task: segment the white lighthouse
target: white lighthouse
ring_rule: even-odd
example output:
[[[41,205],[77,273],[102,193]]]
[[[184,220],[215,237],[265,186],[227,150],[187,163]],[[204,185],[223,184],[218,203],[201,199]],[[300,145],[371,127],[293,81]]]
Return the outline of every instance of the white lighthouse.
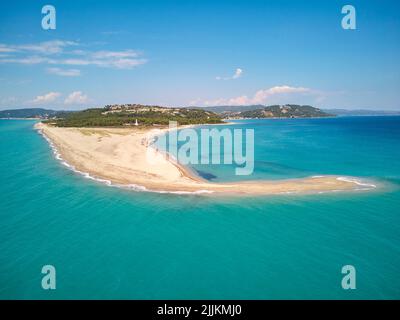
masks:
[[[136,118],[135,122],[135,126],[138,126],[138,122]]]

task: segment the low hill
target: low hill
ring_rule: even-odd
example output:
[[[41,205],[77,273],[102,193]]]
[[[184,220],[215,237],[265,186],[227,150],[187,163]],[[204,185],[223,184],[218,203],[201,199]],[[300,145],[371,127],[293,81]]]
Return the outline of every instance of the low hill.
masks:
[[[18,109],[6,110],[0,111],[0,118],[32,118],[45,119],[49,118],[56,117],[65,113],[64,111],[58,111],[46,109],[38,108],[27,108],[23,109]]]
[[[271,106],[266,106],[257,109],[237,112],[231,111],[224,112],[220,115],[225,118],[238,118],[236,119],[245,118],[305,118],[324,117],[328,117],[333,115],[311,106],[305,105],[273,105]]]
[[[170,121],[177,121],[180,125],[195,124],[205,124],[222,123],[221,117],[213,112],[200,109],[182,108],[170,108],[158,106],[153,106],[134,104],[128,104],[124,105],[108,105],[103,108],[95,108],[71,113],[57,119],[47,121],[62,127],[76,127],[127,126],[131,126],[135,125],[137,120],[139,126],[160,125],[168,125]]]
[[[261,109],[267,106],[263,105],[249,105],[231,106],[227,105],[225,106],[219,106],[199,107],[194,107],[192,108],[207,110],[207,111],[211,111],[217,113],[239,112],[246,111]]]
[[[354,110],[340,109],[326,109],[322,111],[324,111],[338,116],[389,116],[400,115],[400,111],[392,110],[376,110],[358,109]]]

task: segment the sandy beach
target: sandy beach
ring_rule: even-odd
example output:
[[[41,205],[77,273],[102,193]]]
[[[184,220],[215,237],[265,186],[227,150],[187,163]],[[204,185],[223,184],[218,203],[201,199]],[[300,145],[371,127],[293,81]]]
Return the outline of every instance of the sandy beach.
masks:
[[[55,146],[64,161],[74,166],[76,170],[89,173],[93,177],[110,181],[114,184],[125,186],[135,185],[145,188],[150,191],[167,192],[198,192],[222,194],[253,194],[257,195],[268,194],[295,193],[317,193],[335,191],[345,191],[358,190],[363,188],[357,180],[339,178],[335,176],[322,176],[299,179],[272,181],[247,181],[231,183],[212,183],[199,177],[186,168],[166,158],[163,153],[155,151],[149,144],[156,131],[144,128],[63,128],[39,123],[34,126],[43,133]],[[150,147],[157,161],[149,161],[148,154]]]

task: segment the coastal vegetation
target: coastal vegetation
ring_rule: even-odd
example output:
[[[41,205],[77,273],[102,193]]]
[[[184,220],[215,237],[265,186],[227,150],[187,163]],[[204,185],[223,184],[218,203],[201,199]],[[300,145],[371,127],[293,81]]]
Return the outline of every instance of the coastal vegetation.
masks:
[[[180,125],[197,124],[217,124],[223,122],[220,116],[213,112],[200,109],[180,108],[170,108],[158,106],[151,106],[135,104],[127,105],[108,105],[103,108],[96,108],[65,114],[61,117],[54,119],[50,119],[45,122],[61,127],[108,127],[131,126],[137,125],[141,126],[168,125],[170,121],[177,121]]]
[[[169,119],[181,115],[180,123],[191,124],[189,123],[198,124],[193,118],[207,118],[206,123],[217,123],[218,118],[229,119],[270,118],[306,118],[336,116],[369,116],[373,115],[377,116],[400,115],[400,111],[382,110],[371,110],[319,109],[311,106],[290,104],[291,105],[274,105],[270,106],[260,105],[226,106],[200,107],[176,108],[168,108],[172,113],[166,121],[163,121],[166,112],[160,109],[167,109],[163,107],[153,106],[129,105],[110,105],[103,108],[88,109],[84,111],[65,111],[37,108],[10,109],[0,111],[0,118],[4,119],[21,118],[32,118],[48,120],[51,119],[55,122],[66,125],[72,121],[85,118],[93,122],[96,117],[96,122],[106,122],[119,126],[123,123],[129,125],[135,112],[134,109],[148,108],[148,111],[136,112],[138,116],[142,116],[137,120],[142,124],[157,124],[158,121],[162,124],[169,121]],[[106,120],[101,114],[104,113],[108,114],[109,109],[114,110],[115,113],[120,112],[117,118],[109,115]],[[157,114],[162,115],[162,119],[157,119]],[[122,118],[127,115],[126,123]],[[201,113],[202,110],[207,113]],[[148,119],[152,116],[152,120]],[[73,116],[74,113],[78,115]]]
[[[305,118],[326,117],[335,116],[317,108],[307,105],[301,105],[289,104],[287,105],[276,105],[260,107],[256,109],[251,110],[237,111],[225,111],[220,114],[225,118],[236,119],[261,118]]]

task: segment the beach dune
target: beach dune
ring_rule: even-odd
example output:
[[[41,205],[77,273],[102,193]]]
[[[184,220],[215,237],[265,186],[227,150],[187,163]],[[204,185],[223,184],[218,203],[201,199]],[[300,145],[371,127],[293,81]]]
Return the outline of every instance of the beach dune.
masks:
[[[64,161],[74,166],[77,170],[88,173],[95,178],[108,180],[117,185],[126,186],[134,185],[143,187],[150,191],[167,192],[206,192],[220,194],[252,194],[256,195],[290,193],[318,193],[322,192],[360,190],[360,184],[350,179],[341,179],[335,176],[324,176],[299,179],[272,181],[248,181],[228,183],[212,183],[199,177],[186,168],[165,157],[162,153],[156,153],[158,161],[150,163],[147,155],[149,144],[150,130],[137,128],[63,128],[40,123],[35,126],[54,144]]]

